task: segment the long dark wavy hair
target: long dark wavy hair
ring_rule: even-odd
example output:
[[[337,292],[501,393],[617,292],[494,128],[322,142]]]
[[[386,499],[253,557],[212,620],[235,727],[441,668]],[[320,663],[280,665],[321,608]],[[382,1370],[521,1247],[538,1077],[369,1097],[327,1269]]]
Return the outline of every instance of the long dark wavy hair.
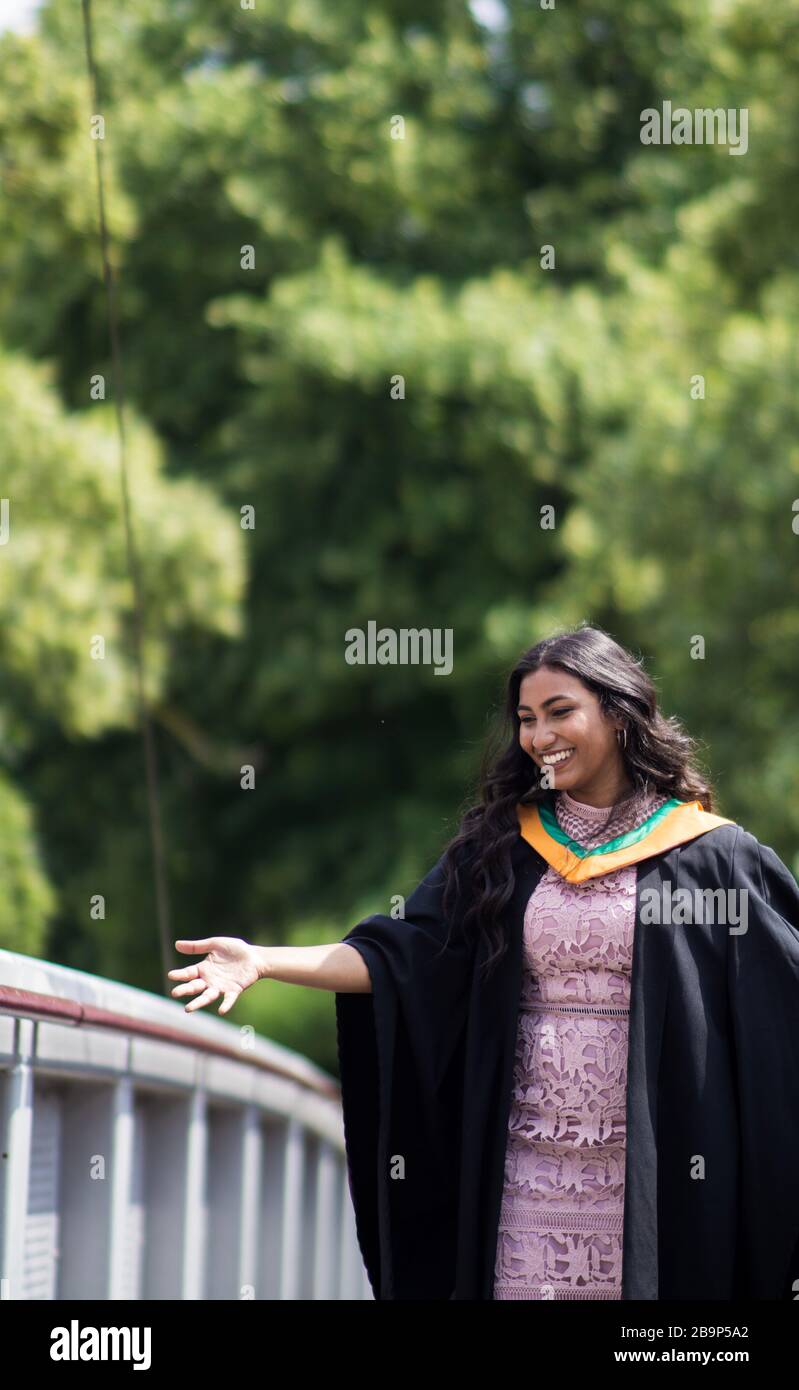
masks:
[[[459,830],[444,850],[445,886],[442,909],[452,931],[458,902],[468,902],[468,907],[458,920],[464,934],[475,929],[486,936],[491,952],[482,964],[487,975],[508,948],[503,916],[516,884],[510,854],[520,831],[516,805],[540,802],[549,795],[549,786],[541,784],[539,770],[519,743],[520,722],[517,712],[522,678],[542,667],[559,669],[578,679],[595,694],[605,715],[622,721],[627,743],[619,749],[634,789],[643,795],[660,794],[686,801],[698,801],[708,812],[713,810],[713,790],[695,761],[697,745],[675,717],[665,718],[658,708],[656,690],[642,664],[603,629],[585,623],[569,631],[546,638],[524,653],[508,675],[503,716],[490,734],[482,758],[479,780],[480,801],[462,814]]]

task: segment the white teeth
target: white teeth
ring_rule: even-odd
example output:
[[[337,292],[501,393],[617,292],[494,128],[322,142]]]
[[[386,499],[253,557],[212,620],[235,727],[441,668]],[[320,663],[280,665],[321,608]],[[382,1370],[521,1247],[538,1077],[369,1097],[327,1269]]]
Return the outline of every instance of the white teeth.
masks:
[[[574,749],[562,750],[555,754],[547,755],[542,755],[543,762],[547,765],[554,765],[559,762],[570,756]]]

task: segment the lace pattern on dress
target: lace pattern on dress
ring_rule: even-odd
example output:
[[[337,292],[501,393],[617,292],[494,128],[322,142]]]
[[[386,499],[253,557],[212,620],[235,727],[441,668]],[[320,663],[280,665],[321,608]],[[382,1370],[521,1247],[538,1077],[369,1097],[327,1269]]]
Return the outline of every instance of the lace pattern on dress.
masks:
[[[494,1299],[620,1299],[626,1138],[626,1087],[630,983],[637,875],[634,864],[580,884],[568,883],[549,865],[528,903],[524,921],[524,966],[495,1269]],[[610,823],[607,808],[584,807],[561,791],[555,803],[559,825],[584,847],[600,844],[641,824],[667,798],[632,796],[617,806]]]

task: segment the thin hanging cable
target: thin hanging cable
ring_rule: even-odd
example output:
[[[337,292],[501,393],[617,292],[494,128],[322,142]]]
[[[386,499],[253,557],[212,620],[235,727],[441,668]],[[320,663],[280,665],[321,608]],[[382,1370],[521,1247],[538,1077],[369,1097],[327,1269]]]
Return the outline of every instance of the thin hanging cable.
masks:
[[[174,950],[171,938],[169,898],[161,821],[157,757],[154,737],[145,695],[143,639],[145,625],[142,585],[131,514],[126,456],[126,443],[124,419],[124,379],[114,276],[109,257],[109,239],[105,213],[104,175],[102,157],[102,138],[95,139],[99,225],[112,361],[112,380],[119,447],[120,474],[127,558],[134,594],[133,630],[138,712],[144,747],[147,786],[148,810],[164,993],[170,992],[167,973],[174,963]],[[91,0],[82,0],[84,38],[93,114],[99,114],[101,109],[98,76],[93,53]]]

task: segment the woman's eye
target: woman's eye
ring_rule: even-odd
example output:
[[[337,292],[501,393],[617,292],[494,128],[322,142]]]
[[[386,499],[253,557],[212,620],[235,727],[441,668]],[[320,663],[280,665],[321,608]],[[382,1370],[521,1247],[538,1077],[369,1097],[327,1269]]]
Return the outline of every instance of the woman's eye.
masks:
[[[573,707],[567,707],[552,712],[557,717],[561,717],[573,712]],[[531,717],[522,717],[519,723],[523,725],[535,722]]]

